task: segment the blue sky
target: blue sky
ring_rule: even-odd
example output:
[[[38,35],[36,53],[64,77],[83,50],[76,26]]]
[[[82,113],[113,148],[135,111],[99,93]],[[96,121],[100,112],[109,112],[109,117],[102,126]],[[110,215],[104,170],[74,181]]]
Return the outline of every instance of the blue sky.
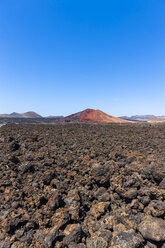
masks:
[[[165,7],[165,0],[65,0],[0,0],[0,113],[35,111],[43,115],[67,115],[88,108],[100,109],[112,115],[118,116],[122,115],[147,114],[165,115]]]

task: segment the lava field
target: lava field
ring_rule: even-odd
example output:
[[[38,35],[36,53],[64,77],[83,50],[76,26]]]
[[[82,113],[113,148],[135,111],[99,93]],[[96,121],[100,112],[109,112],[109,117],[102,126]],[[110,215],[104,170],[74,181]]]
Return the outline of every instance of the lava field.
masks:
[[[165,124],[132,123],[128,124],[105,124],[65,123],[53,125],[8,124],[0,128],[0,248],[54,248],[133,248],[165,248]]]

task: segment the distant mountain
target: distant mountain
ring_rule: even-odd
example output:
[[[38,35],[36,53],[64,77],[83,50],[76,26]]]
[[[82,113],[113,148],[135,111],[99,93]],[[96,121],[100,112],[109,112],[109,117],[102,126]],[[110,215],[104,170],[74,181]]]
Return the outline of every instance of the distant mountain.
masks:
[[[165,116],[160,117],[154,118],[149,120],[148,122],[165,122]]]
[[[115,117],[114,117],[103,112],[99,110],[90,109],[86,109],[86,110],[70,115],[62,119],[63,120],[67,122],[86,122],[103,123],[121,123],[130,122],[126,120],[125,120]]]
[[[136,116],[133,116],[130,118],[135,120],[138,119],[152,119],[157,117],[153,115],[134,115]]]
[[[22,113],[22,117],[27,118],[42,118],[42,116],[35,112],[34,112],[30,111],[32,112],[27,112],[23,114]]]
[[[51,115],[44,118],[55,119],[60,119],[65,117],[63,116],[55,116]]]
[[[130,117],[126,116],[125,116],[118,117],[125,120],[148,120],[152,119],[157,118],[156,116],[152,115],[135,115]]]
[[[42,116],[34,112],[30,111],[28,112],[20,114],[22,113],[18,113],[14,112],[10,114],[0,114],[0,118],[42,118]]]

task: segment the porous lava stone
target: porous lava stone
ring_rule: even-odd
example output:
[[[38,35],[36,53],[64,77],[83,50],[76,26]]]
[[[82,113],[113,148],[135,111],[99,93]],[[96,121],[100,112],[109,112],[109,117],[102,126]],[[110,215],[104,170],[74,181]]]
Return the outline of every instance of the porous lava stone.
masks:
[[[42,248],[50,247],[65,248],[107,248],[112,247],[120,248],[165,247],[165,136],[165,124],[146,124],[142,123],[120,124],[61,123],[53,125],[10,124],[0,127],[0,247],[23,248],[31,248],[35,247]]]

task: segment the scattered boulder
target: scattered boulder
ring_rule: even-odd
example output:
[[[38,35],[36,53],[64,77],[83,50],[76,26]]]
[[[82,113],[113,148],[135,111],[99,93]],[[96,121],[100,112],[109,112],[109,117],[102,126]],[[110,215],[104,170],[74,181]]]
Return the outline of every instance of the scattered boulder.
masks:
[[[127,200],[131,200],[136,198],[137,196],[137,189],[135,188],[132,188],[128,189],[124,195],[124,196]]]
[[[64,233],[65,237],[63,243],[64,241],[64,244],[68,245],[72,243],[77,243],[75,244],[81,243],[81,242],[83,235],[82,228],[80,224],[71,224],[67,225],[67,226],[63,233]]]
[[[159,185],[160,190],[161,189],[165,189],[165,176]]]
[[[118,233],[113,239],[112,247],[117,248],[136,248],[140,247],[143,243],[144,241],[141,235],[139,234],[134,233],[136,232],[124,232],[122,231]]]
[[[110,206],[110,202],[99,202],[99,203],[93,206],[90,211],[91,215],[92,215],[97,219],[101,217],[109,207]]]
[[[165,242],[165,220],[158,218],[157,218],[150,216],[145,216],[142,220],[142,221],[139,226],[138,229],[143,237],[148,240],[156,241],[158,242],[162,241]]]
[[[56,209],[60,206],[61,200],[61,194],[58,194],[60,193],[56,190],[53,190],[52,194],[48,202],[48,204],[51,210],[55,210]]]
[[[76,189],[72,190],[69,191],[67,196],[64,200],[64,201],[66,205],[66,207],[68,207],[70,215],[71,215],[71,219],[73,220],[77,220],[79,219],[80,205],[80,194],[78,190]]]
[[[69,222],[70,218],[70,216],[69,212],[67,208],[61,208],[57,209],[55,213],[52,217],[51,220],[52,226],[56,228],[57,229],[61,228],[63,226],[68,222]]]
[[[91,238],[87,238],[86,244],[87,248],[97,248],[95,247],[100,248],[108,248],[108,243],[103,239],[105,238],[100,237],[96,237],[98,236]]]
[[[29,161],[27,161],[19,167],[19,170],[23,173],[25,173],[29,171],[34,171],[34,168],[31,162]]]
[[[160,183],[165,177],[165,164],[158,164],[160,165],[156,165],[152,167],[152,173],[154,180],[158,183]]]

